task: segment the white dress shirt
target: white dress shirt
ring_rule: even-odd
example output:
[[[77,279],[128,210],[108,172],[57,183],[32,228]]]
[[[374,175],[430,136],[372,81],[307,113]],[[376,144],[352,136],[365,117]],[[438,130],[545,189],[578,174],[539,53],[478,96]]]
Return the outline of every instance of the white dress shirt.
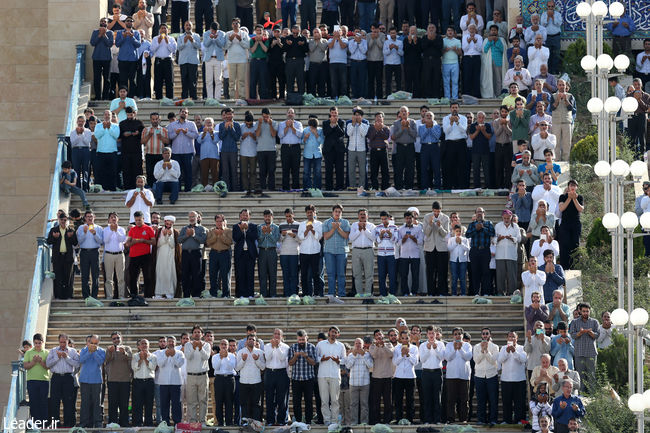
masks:
[[[650,59],[643,61],[644,56],[650,56],[650,53],[646,53],[645,51],[641,51],[638,55],[637,53],[636,62],[636,71],[639,73],[646,74],[650,74]]]
[[[118,226],[116,231],[111,230],[109,225],[103,231],[104,250],[110,252],[122,252],[124,249],[124,243],[126,239],[126,233],[124,228]]]
[[[393,365],[395,365],[395,370],[393,376],[394,378],[405,379],[416,379],[415,366],[418,362],[418,346],[409,343],[409,349],[408,354],[402,356],[402,349],[403,345],[401,343],[396,345],[393,354]]]
[[[289,346],[281,341],[278,346],[279,347],[273,348],[270,342],[264,346],[265,364],[267,369],[275,370],[280,369],[288,369],[288,358]]]
[[[533,274],[528,271],[523,272],[521,276],[524,287],[523,299],[524,307],[529,307],[532,303],[532,292],[538,292],[542,295],[541,298],[541,304],[544,304],[544,292],[543,287],[545,283],[546,279],[546,273],[542,271],[538,270]]]
[[[236,369],[240,374],[240,383],[247,384],[256,384],[262,382],[261,372],[265,367],[264,354],[262,350],[255,348],[251,351],[246,347],[245,347],[237,352],[237,358]],[[245,361],[242,356],[245,352],[248,355]],[[253,355],[257,355],[258,359],[254,360]]]
[[[446,140],[458,140],[467,138],[467,120],[466,116],[459,114],[458,117],[459,117],[458,122],[450,123],[451,113],[443,118],[442,128],[445,134]]]
[[[150,212],[150,208],[152,207],[155,200],[154,196],[151,190],[145,188],[143,191],[148,201],[152,203],[152,206],[147,206],[142,197],[138,194],[133,204],[130,208],[130,216],[129,223],[135,223],[134,215],[136,211],[142,211],[144,221],[147,225],[151,223]],[[131,189],[127,194],[125,201],[125,205],[130,201],[132,197],[135,192],[135,189]]]
[[[544,189],[544,185],[540,184],[535,186],[531,194],[532,199],[533,203],[537,203],[541,199],[543,199],[547,202],[548,206],[547,212],[553,214],[557,217],[556,211],[558,207],[559,198],[563,191],[556,185],[551,185],[549,190]]]
[[[470,24],[475,25],[477,30],[477,34],[482,34],[484,27],[484,21],[481,15],[476,14],[476,20],[472,19],[470,22],[468,15],[463,15],[460,19],[459,25],[463,33],[462,32],[464,38],[468,33],[468,28]]]
[[[472,359],[472,346],[466,342],[462,342],[461,350],[456,350],[454,347],[454,341],[447,343],[445,350],[445,359],[447,360],[446,371],[446,378],[451,379],[457,379],[470,380],[471,372],[470,360]]]
[[[507,228],[503,221],[495,224],[495,235],[498,239],[499,236],[511,236],[513,240],[505,238],[497,241],[495,255],[495,260],[517,260],[517,254],[518,244],[521,240],[521,233],[518,225],[511,222]]]
[[[181,368],[185,363],[185,357],[182,351],[176,349],[173,356],[167,356],[166,350],[160,350],[155,352],[157,357],[158,375],[158,385],[182,385],[184,382],[181,372]]]
[[[184,351],[186,358],[186,371],[189,373],[203,373],[208,371],[208,364],[211,354],[211,345],[207,342],[201,342],[202,346],[201,349],[195,349],[192,345],[193,341],[188,341],[184,347]]]
[[[359,231],[359,222],[357,221],[351,225],[351,228],[349,238],[353,248],[372,248],[374,244],[375,236],[375,225],[369,222],[364,223],[366,224],[364,231]]]
[[[468,262],[469,258],[468,256],[470,249],[470,240],[462,235],[461,238],[461,242],[459,245],[456,241],[456,236],[454,235],[449,237],[447,243],[449,254],[450,262]]]
[[[462,35],[462,49],[465,56],[474,56],[481,55],[482,51],[483,42],[483,38],[479,34],[475,34],[476,42],[473,41],[469,42],[467,38],[471,38],[470,34],[469,33]]]
[[[486,352],[483,352],[481,342],[473,346],[473,357],[475,364],[475,377],[484,378],[492,378],[498,374],[498,363],[499,347],[489,340]]]
[[[211,360],[215,375],[224,375],[233,376],[237,374],[236,369],[237,358],[235,354],[228,352],[226,357],[222,359],[219,353],[213,355]]]
[[[542,239],[539,239],[534,242],[530,252],[531,257],[536,255],[538,264],[540,265],[544,263],[544,253],[548,248],[554,252],[553,264],[556,262],[556,258],[559,254],[559,245],[558,241],[554,240],[549,243],[545,241],[543,245],[540,245]]]
[[[557,145],[556,135],[549,133],[548,134],[547,138],[543,139],[539,133],[532,135],[531,141],[531,145],[534,151],[533,159],[538,160],[544,160],[544,153],[545,149],[550,149],[554,151]]]
[[[445,354],[445,347],[444,343],[440,341],[436,341],[433,343],[431,348],[428,348],[429,341],[425,341],[419,345],[419,352],[420,360],[422,365],[422,369],[441,369]]]
[[[154,379],[156,376],[157,357],[156,357],[155,353],[148,352],[146,359],[148,363],[144,361],[140,362],[140,358],[141,352],[138,352],[133,355],[131,362],[131,367],[133,371],[133,379]]]
[[[526,364],[527,356],[522,345],[515,345],[515,352],[505,352],[509,345],[505,344],[499,352],[498,359],[501,369],[501,382],[519,382],[527,380],[526,373]]]
[[[346,352],[343,344],[338,341],[331,343],[327,340],[322,340],[316,345],[317,357],[317,362],[319,363],[318,374],[318,378],[335,378],[340,379],[340,364],[331,359],[321,362],[322,357],[338,357],[341,363],[345,361]]]
[[[346,126],[346,134],[349,136],[348,149],[350,151],[366,152],[366,136],[369,128],[369,124],[362,123],[358,124],[348,123]]]
[[[298,231],[298,238],[300,242],[300,254],[315,254],[320,253],[321,249],[320,239],[322,238],[322,222],[314,219],[312,222],[314,232],[310,232],[305,236],[305,231],[307,227],[307,220],[300,223]]]

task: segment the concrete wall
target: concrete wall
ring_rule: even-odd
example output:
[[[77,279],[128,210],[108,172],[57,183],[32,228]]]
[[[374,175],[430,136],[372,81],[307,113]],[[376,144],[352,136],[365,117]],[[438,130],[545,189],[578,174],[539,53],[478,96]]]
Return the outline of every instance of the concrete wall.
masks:
[[[36,237],[42,235],[53,159],[56,148],[56,134],[62,132],[69,88],[74,68],[75,44],[89,42],[89,29],[95,27],[106,8],[106,0],[100,5],[97,1],[79,0],[62,1],[52,0],[1,0],[0,6],[0,110],[4,114],[0,119],[0,146],[3,155],[0,159],[0,273],[0,341],[7,350],[0,352],[0,409],[6,404],[10,379],[10,363],[17,358],[17,352],[22,336],[25,308],[35,261]],[[4,235],[25,224],[13,234]]]

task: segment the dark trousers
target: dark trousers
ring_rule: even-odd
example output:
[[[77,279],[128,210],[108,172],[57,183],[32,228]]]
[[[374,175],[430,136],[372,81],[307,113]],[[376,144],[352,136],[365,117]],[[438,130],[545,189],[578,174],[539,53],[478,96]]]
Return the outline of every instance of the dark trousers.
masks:
[[[200,35],[203,35],[204,30],[203,26],[205,22],[205,28],[206,30],[210,28],[210,26],[214,20],[213,6],[211,0],[196,0],[194,12],[195,14],[195,21],[196,27],[195,31]]]
[[[561,34],[559,33],[554,35],[548,35],[544,45],[549,49],[548,68],[549,73],[554,74],[558,74],[562,56],[561,47]]]
[[[236,12],[237,16],[241,18],[241,26],[249,29],[253,29],[253,7],[244,7],[236,6]]]
[[[424,57],[422,61],[421,78],[421,96],[428,98],[430,97],[437,98],[441,97],[441,87],[440,83],[442,82],[441,69],[441,60],[438,58]],[[432,0],[422,0],[422,3],[428,2],[432,2]],[[437,9],[437,5],[432,5],[433,9]]]
[[[174,159],[178,161],[181,171],[181,175],[179,179],[180,184],[185,186],[185,192],[190,192],[192,187],[192,160],[193,154],[187,153],[178,153],[174,155]]]
[[[277,369],[275,370],[267,368],[264,373],[264,384],[266,400],[266,424],[278,424],[283,425],[287,423],[287,415],[289,388],[289,378],[286,369]]]
[[[310,379],[311,380],[292,380],[293,406],[294,417],[296,421],[311,424],[313,416],[313,402],[314,380]],[[302,416],[302,401],[304,397],[305,413],[305,417]]]
[[[370,181],[372,188],[376,190],[379,189],[379,182],[378,175],[381,168],[381,175],[382,179],[381,184],[381,189],[384,190],[390,186],[390,177],[388,163],[388,155],[386,149],[380,149],[374,148],[370,150]]]
[[[495,154],[495,178],[496,188],[509,188],[512,170],[511,164],[512,158],[512,145],[509,141],[508,143],[496,143]]]
[[[301,18],[301,28],[308,28],[312,33],[317,24],[316,19],[316,0],[306,0],[301,2],[299,9],[300,14]]]
[[[80,251],[81,278],[82,288],[82,297],[84,299],[90,296],[97,298],[99,286],[99,255],[98,248],[89,249],[83,248]],[[89,285],[89,278],[92,274],[92,293]]]
[[[154,154],[145,154],[145,165],[147,180],[147,188],[151,188],[155,182],[155,178],[154,173],[155,164],[162,159],[162,155]]]
[[[572,255],[579,246],[580,235],[582,226],[580,221],[566,221],[563,219],[558,232],[558,239],[560,250],[560,263],[565,271],[573,268],[573,259]]]
[[[442,373],[441,369],[423,369],[421,379],[423,392],[421,396],[421,405],[424,406],[424,423],[433,423],[437,424],[441,422],[441,400],[442,378]]]
[[[395,80],[395,91],[400,90],[401,86],[401,65],[385,65],[385,93],[386,97],[393,93],[392,87],[392,83],[393,77]]]
[[[368,99],[373,99],[375,98],[382,99],[382,85],[383,65],[383,61],[367,61],[368,77]]]
[[[235,378],[231,375],[215,375],[214,387],[215,397],[215,407],[216,405],[215,415],[217,419],[217,425],[221,426],[224,425],[233,425],[233,406],[235,390]]]
[[[477,402],[477,419],[479,423],[492,423],[496,424],[498,413],[498,387],[499,383],[498,376],[494,376],[490,378],[485,378],[475,377],[475,383]],[[489,402],[489,417],[486,410],[486,406]]]
[[[413,422],[415,415],[414,397],[415,381],[414,379],[395,378],[393,381],[393,393],[395,400],[395,411],[396,419],[399,420],[405,418],[412,422]],[[403,411],[403,403],[404,395],[406,395],[406,412]]]
[[[489,247],[478,248],[476,247],[471,247],[469,255],[472,279],[471,280],[470,295],[472,296],[477,295],[486,296],[491,294],[491,275],[489,265],[491,255]]]
[[[238,157],[237,152],[225,152],[221,151],[221,158],[220,162],[221,166],[221,178],[227,185],[229,191],[235,191],[239,190],[239,180],[237,167],[238,165]]]
[[[154,91],[156,99],[162,99],[163,95],[162,93],[163,83],[165,86],[165,96],[169,99],[173,99],[174,95],[173,88],[174,87],[173,80],[173,72],[172,68],[173,64],[171,58],[156,58],[154,62],[155,67],[154,76]]]
[[[161,22],[161,14],[153,14],[154,20],[154,22],[152,28],[152,35],[154,36],[159,35],[159,31]]]
[[[267,92],[268,86],[267,80],[269,74],[266,59],[250,59],[250,76],[249,97],[252,99],[266,99],[268,96]]]
[[[145,62],[146,66],[143,70],[142,61],[141,57],[138,63],[137,74],[137,86],[136,95],[140,98],[151,98],[151,58],[147,57]]]
[[[130,382],[108,382],[108,423],[117,423],[121,426],[129,426],[129,409],[128,411],[130,390],[131,386]]]
[[[175,1],[171,0],[171,29],[170,33],[179,33],[183,31],[183,27],[185,22],[189,20],[189,10],[190,6],[189,2]]]
[[[385,424],[389,424],[392,418],[392,395],[391,390],[392,386],[392,382],[391,378],[377,378],[371,377],[370,382],[370,402],[369,413],[370,417],[369,422],[372,425],[381,422]],[[383,400],[383,417],[382,415],[381,408],[382,398]]]
[[[277,297],[277,250],[274,245],[272,248],[259,248],[258,265],[258,273],[260,285],[260,294],[265,297]]]
[[[277,151],[258,151],[257,157],[259,166],[259,176],[260,188],[264,190],[275,191],[275,177],[276,165]]]
[[[300,254],[300,268],[302,288],[302,292],[303,296],[307,295],[312,296],[323,296],[323,288],[322,281],[320,278],[320,269],[321,255],[317,253],[315,254]]]
[[[471,95],[479,98],[481,97],[480,90],[480,80],[481,62],[481,57],[478,55],[471,55],[469,56],[463,56],[462,62],[463,89],[462,93]]]
[[[490,177],[489,158],[489,154],[482,154],[472,153],[473,175],[474,188],[480,188],[483,183],[487,189],[490,185]],[[484,182],[481,182],[481,166],[483,171],[483,176]]]
[[[419,275],[420,257],[416,258],[399,258],[398,261],[400,278],[402,295],[412,294],[414,295],[418,293],[419,289]],[[411,286],[409,289],[408,284],[408,280],[409,268],[412,275]]]
[[[122,152],[122,165],[123,177],[124,189],[127,190],[134,189],[136,182],[135,183],[137,175],[142,175],[142,153],[131,154]]]
[[[110,88],[109,82],[110,72],[110,60],[93,60],[93,80],[94,100],[108,100]]]
[[[420,87],[422,66],[419,61],[410,61],[404,64],[404,77],[405,85],[404,90],[413,94],[414,97],[420,97]]]
[[[403,189],[412,189],[414,185],[415,153],[414,143],[396,143],[397,148],[396,157],[396,169],[394,174],[395,188],[399,190]]]
[[[637,156],[642,154],[646,149],[646,140],[647,117],[646,113],[632,115],[628,120],[628,127],[627,132],[630,139],[632,148]]]
[[[503,420],[508,424],[513,424],[525,419],[525,412],[526,408],[525,404],[526,396],[526,381],[514,382],[509,382],[501,381],[503,413]],[[514,419],[513,416],[513,409],[514,411]]]
[[[209,269],[210,285],[210,292],[213,297],[218,297],[218,291],[221,290],[223,297],[230,297],[231,279],[231,250],[218,251],[211,248],[210,253]]]
[[[352,98],[358,98],[367,96],[367,81],[368,77],[367,68],[367,62],[364,60],[352,60],[350,72],[351,72],[350,81]]]
[[[30,417],[35,421],[39,421],[43,423],[48,419],[48,403],[49,381],[43,380],[27,380],[27,388],[29,399]]]
[[[327,25],[329,29],[333,29],[334,26],[340,24],[339,16],[339,12],[338,10],[334,11],[329,11],[323,10],[322,12],[321,19],[321,23],[323,23]]]
[[[309,84],[308,88],[310,93],[318,96],[322,97],[326,96],[326,80],[328,73],[328,62],[323,62],[321,63],[310,63],[309,70]]]
[[[446,387],[447,393],[446,397],[447,403],[447,423],[453,423],[456,418],[456,411],[457,409],[458,419],[460,422],[467,421],[469,408],[468,400],[469,388],[469,380],[457,379],[446,379]]]
[[[432,251],[425,251],[425,256],[427,284],[427,293],[431,296],[446,296],[448,293],[448,286],[447,281],[448,277],[449,257],[449,251],[439,251],[435,249]]]
[[[256,260],[246,252],[238,256],[235,256],[235,297],[248,297],[254,295],[254,273]]]
[[[291,93],[296,91],[294,88],[294,81],[296,84],[298,93],[303,94],[305,89],[304,70],[304,58],[287,58],[286,61],[285,71],[286,73],[286,85],[287,93]]]
[[[444,142],[442,152],[443,181],[444,189],[450,189],[463,188],[467,186],[465,173],[466,169],[465,160],[466,162],[467,145],[465,140],[448,140]]]
[[[152,265],[151,254],[145,254],[143,255],[129,258],[129,263],[128,268],[129,280],[128,282],[131,298],[138,296],[139,290],[138,283],[140,270],[142,270],[144,285],[144,296],[148,298],[153,297],[154,293],[154,286],[151,280],[152,275],[151,268]]]
[[[262,383],[250,384],[239,383],[240,394],[241,414],[242,418],[251,418],[257,420],[261,419],[261,407]]]
[[[154,390],[154,379],[133,379],[132,400],[132,422],[134,426],[153,426],[153,412]],[[143,419],[143,411],[144,413],[144,422]]]
[[[270,89],[269,96],[271,98],[277,98],[281,99],[285,98],[286,79],[285,70],[285,62],[269,62],[268,66],[269,74],[269,91]]]
[[[160,397],[162,416],[162,420],[169,424],[170,420],[169,416],[170,412],[170,407],[171,405],[172,419],[175,424],[180,423],[182,419],[181,385],[160,385]]]
[[[440,189],[442,181],[441,179],[440,158],[440,143],[422,143],[422,146],[420,154],[421,180],[420,184],[422,189],[430,189],[428,188]]]
[[[347,65],[343,63],[330,63],[329,65],[330,75],[332,94],[333,97],[344,96],[347,92]]]
[[[282,179],[282,189],[287,191],[291,189],[300,189],[300,177],[299,173],[300,169],[300,159],[301,153],[300,148],[300,144],[282,144],[281,151]]]
[[[396,282],[397,268],[396,260],[394,255],[387,255],[385,256],[377,256],[378,274],[378,283],[381,296],[387,296],[388,294],[386,284],[386,276],[388,276],[390,281],[390,294],[396,295],[397,281]]]
[[[104,190],[115,191],[116,187],[117,163],[117,152],[111,152],[107,153],[103,152],[96,152],[96,164],[94,165],[95,183],[101,185]]]
[[[341,190],[345,188],[345,183],[344,160],[345,156],[344,152],[332,151],[323,154],[325,162],[325,189],[329,191],[336,189],[337,190]],[[334,172],[336,172],[336,183],[334,186]]]
[[[71,154],[73,167],[78,176],[76,184],[77,186],[86,192],[89,190],[90,158],[90,149],[87,147],[73,147],[71,150]]]
[[[137,88],[135,80],[139,61],[124,61],[120,60],[118,63],[119,71],[119,82],[120,86],[126,86],[128,89],[128,96],[131,97],[136,96],[136,92]]]
[[[91,427],[100,428],[102,427],[103,419],[103,409],[102,402],[104,401],[103,388],[103,384],[96,384],[80,383],[81,396],[80,421],[81,426],[87,428]]]
[[[53,290],[55,299],[71,299],[73,296],[73,265],[74,261],[72,254],[66,254],[56,253],[52,252],[52,266],[56,277],[55,277]]]
[[[163,192],[170,192],[169,200],[171,204],[174,204],[178,198],[179,191],[180,187],[180,183],[176,181],[177,182],[162,182],[158,181],[154,183],[152,190],[154,194],[155,199],[160,205],[163,200]]]
[[[180,65],[181,76],[182,92],[181,96],[184,100],[186,98],[197,99],[197,77],[198,65],[194,64],[187,63]]]
[[[73,401],[73,395],[74,381],[71,374],[60,375],[58,374],[53,374],[50,383],[50,396],[52,412],[51,417],[55,422],[60,420],[60,405],[63,404],[64,419],[62,424],[58,424],[59,426],[67,428],[74,426],[76,422],[75,417],[75,401]]]
[[[281,255],[279,256],[283,280],[283,296],[287,297],[298,293],[298,279],[299,255]]]
[[[199,248],[194,250],[182,250],[182,273],[183,295],[186,298],[191,296],[194,297],[199,297],[201,294],[200,274],[202,254]]]

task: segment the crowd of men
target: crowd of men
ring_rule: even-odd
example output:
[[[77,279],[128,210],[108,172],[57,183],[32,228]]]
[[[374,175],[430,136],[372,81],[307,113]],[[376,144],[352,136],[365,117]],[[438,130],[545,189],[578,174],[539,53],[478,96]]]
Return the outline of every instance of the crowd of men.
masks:
[[[597,350],[611,344],[611,324],[608,313],[603,313],[603,324],[590,317],[590,304],[579,304],[573,317],[553,322],[536,315],[528,329],[524,333],[508,332],[503,347],[495,345],[490,328],[483,328],[478,340],[457,326],[446,339],[440,327],[409,325],[400,317],[386,333],[377,328],[371,336],[356,335],[342,337],[338,327],[331,325],[326,333],[320,332],[314,345],[305,330],[297,330],[295,344],[286,340],[282,329],[274,329],[272,338],[266,343],[259,338],[255,325],[247,324],[245,337],[240,340],[216,334],[197,325],[180,336],[160,336],[157,348],[141,337],[133,348],[124,343],[120,332],[113,332],[109,343],[102,348],[99,335],[90,334],[79,351],[67,335],[59,335],[57,345],[48,351],[40,334],[34,335],[33,344],[25,342],[23,363],[26,368],[31,417],[43,422],[51,418],[64,427],[100,428],[106,423],[117,423],[121,426],[150,426],[164,421],[177,424],[183,421],[206,424],[207,405],[213,405],[214,427],[238,425],[246,419],[265,420],[267,425],[285,425],[291,422],[351,425],[395,422],[405,419],[414,424],[465,423],[473,419],[483,425],[526,423],[527,417],[535,433],[578,431],[578,421],[586,414],[580,395],[593,384]],[[75,407],[78,390],[82,396],[78,422]],[[105,420],[103,403],[105,392],[108,396],[108,416]],[[414,409],[416,389],[420,408],[418,415]],[[503,408],[502,418],[498,418],[499,393]],[[60,422],[61,402],[64,416]],[[294,411],[289,411],[290,397]]]

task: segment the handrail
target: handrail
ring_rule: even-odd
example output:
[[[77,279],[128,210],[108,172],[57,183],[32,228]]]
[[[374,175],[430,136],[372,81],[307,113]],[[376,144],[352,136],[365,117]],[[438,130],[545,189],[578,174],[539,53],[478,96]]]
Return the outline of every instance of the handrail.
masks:
[[[57,137],[57,154],[50,187],[49,202],[46,219],[43,230],[45,236],[54,224],[50,220],[56,219],[56,215],[59,208],[59,185],[58,180],[61,174],[61,164],[67,159],[65,137],[71,132],[74,127],[78,111],[78,103],[81,86],[85,78],[85,59],[86,45],[76,45],[76,61],[67,112],[64,134]],[[38,246],[31,287],[27,304],[24,324],[23,339],[31,339],[36,329],[43,282],[50,267],[50,258],[49,249],[43,236],[37,238]],[[4,433],[13,433],[15,429],[14,423],[20,403],[26,400],[25,371],[22,367],[22,361],[12,362],[12,374],[9,395],[3,425]]]

